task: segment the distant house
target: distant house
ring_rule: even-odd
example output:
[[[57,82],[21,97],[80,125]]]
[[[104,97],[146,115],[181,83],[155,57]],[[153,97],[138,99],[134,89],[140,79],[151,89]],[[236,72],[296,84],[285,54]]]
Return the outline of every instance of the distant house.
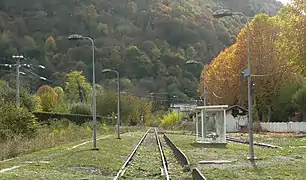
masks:
[[[229,132],[237,132],[247,128],[248,122],[248,110],[238,105],[233,105],[235,106],[228,107],[226,110],[226,131]]]
[[[171,112],[182,113],[183,113],[183,118],[185,118],[189,119],[189,115],[190,111],[192,111],[198,106],[195,104],[171,104],[169,109]]]

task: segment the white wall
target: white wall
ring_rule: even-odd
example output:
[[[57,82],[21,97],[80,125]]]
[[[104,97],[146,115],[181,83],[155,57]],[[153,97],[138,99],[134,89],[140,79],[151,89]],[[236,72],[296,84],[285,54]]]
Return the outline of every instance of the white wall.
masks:
[[[286,123],[278,122],[272,122],[268,123],[261,123],[261,126],[264,131],[275,132],[306,132],[306,122],[284,122]]]
[[[246,126],[248,121],[247,118],[247,116],[238,116],[235,118],[231,115],[231,111],[228,111],[226,114],[226,131],[229,132],[238,132],[240,130],[240,126]]]

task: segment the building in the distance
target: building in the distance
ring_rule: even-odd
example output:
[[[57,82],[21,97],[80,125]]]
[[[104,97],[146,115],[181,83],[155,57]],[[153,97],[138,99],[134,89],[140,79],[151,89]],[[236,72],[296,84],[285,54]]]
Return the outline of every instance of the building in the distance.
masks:
[[[172,112],[181,113],[183,113],[183,119],[189,119],[189,113],[194,110],[197,106],[197,104],[195,103],[172,103],[170,106],[169,110]]]
[[[229,107],[226,109],[226,131],[229,132],[237,132],[247,130],[248,120],[248,110],[238,105],[234,105]]]

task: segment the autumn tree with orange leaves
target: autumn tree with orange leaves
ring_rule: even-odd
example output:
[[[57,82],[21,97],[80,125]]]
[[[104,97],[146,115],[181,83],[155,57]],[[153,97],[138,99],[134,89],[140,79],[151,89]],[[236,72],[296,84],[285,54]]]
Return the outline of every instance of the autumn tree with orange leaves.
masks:
[[[278,45],[281,38],[281,27],[279,24],[279,17],[268,17],[268,15],[260,14],[255,17],[250,24],[251,48],[251,57],[252,79],[255,84],[255,88],[253,96],[256,109],[258,113],[259,120],[261,120],[266,112],[271,116],[272,100],[278,93],[280,86],[287,81],[294,77],[293,74],[295,66],[289,63],[281,48]],[[247,54],[246,27],[238,35],[236,44],[235,44],[221,52],[204,70],[205,75],[201,78],[203,83],[203,77],[205,77],[208,104],[227,104],[231,105],[236,104],[242,99],[247,100],[246,92],[242,97],[241,90],[241,71],[247,69]],[[245,90],[247,90],[247,81],[246,77],[242,83]],[[216,94],[221,97],[223,98],[216,98]]]

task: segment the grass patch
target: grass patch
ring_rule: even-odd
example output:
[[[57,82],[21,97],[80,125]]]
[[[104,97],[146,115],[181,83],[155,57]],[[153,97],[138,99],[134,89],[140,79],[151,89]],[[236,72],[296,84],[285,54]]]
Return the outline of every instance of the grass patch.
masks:
[[[194,145],[195,137],[189,136],[168,134],[169,138],[185,153],[194,167],[198,167],[208,179],[302,179],[306,176],[306,172],[302,170],[306,165],[306,153],[305,149],[299,148],[290,148],[289,146],[296,145],[298,140],[294,140],[289,137],[283,137],[282,141],[286,141],[279,144],[281,140],[272,136],[269,141],[271,144],[280,145],[288,144],[283,149],[274,149],[255,147],[255,155],[263,160],[256,161],[254,165],[250,161],[246,160],[249,150],[249,146],[244,144],[232,143],[228,143],[226,148],[208,148],[196,146]],[[234,162],[232,164],[204,165],[198,163],[202,160],[230,160]],[[306,144],[301,138],[299,144]],[[296,159],[298,156],[304,159]],[[269,142],[259,141],[262,142],[267,143]]]
[[[77,125],[69,121],[55,121],[48,125],[38,125],[36,133],[34,137],[30,138],[22,136],[18,136],[16,135],[12,137],[4,142],[0,142],[0,160],[11,158],[15,157],[21,154],[37,151],[39,150],[53,147],[70,142],[87,139],[92,136],[92,124],[88,123],[81,125]],[[98,134],[109,134],[114,133],[115,129],[114,127],[98,125]],[[134,127],[122,127],[121,132],[133,131],[140,128]]]
[[[0,179],[75,179],[112,179],[120,169],[129,154],[145,132],[136,131],[138,132],[130,132],[122,135],[122,139],[118,140],[114,134],[106,138],[97,141],[97,145],[100,151],[94,151],[90,150],[92,145],[91,143],[80,146],[72,150],[71,147],[81,142],[72,143],[28,154],[11,161],[0,164],[1,169],[14,166],[15,165],[26,165],[16,169],[2,173]],[[50,163],[40,163],[37,161],[47,161]],[[35,162],[29,164],[29,161]]]
[[[305,146],[306,144],[306,138],[297,138],[293,137],[297,134],[274,133],[263,133],[259,134],[254,134],[254,141],[257,142],[265,143],[269,144],[276,145],[283,147],[296,146]],[[249,137],[248,133],[230,133],[228,134],[230,137],[234,137],[244,139],[249,139]]]

